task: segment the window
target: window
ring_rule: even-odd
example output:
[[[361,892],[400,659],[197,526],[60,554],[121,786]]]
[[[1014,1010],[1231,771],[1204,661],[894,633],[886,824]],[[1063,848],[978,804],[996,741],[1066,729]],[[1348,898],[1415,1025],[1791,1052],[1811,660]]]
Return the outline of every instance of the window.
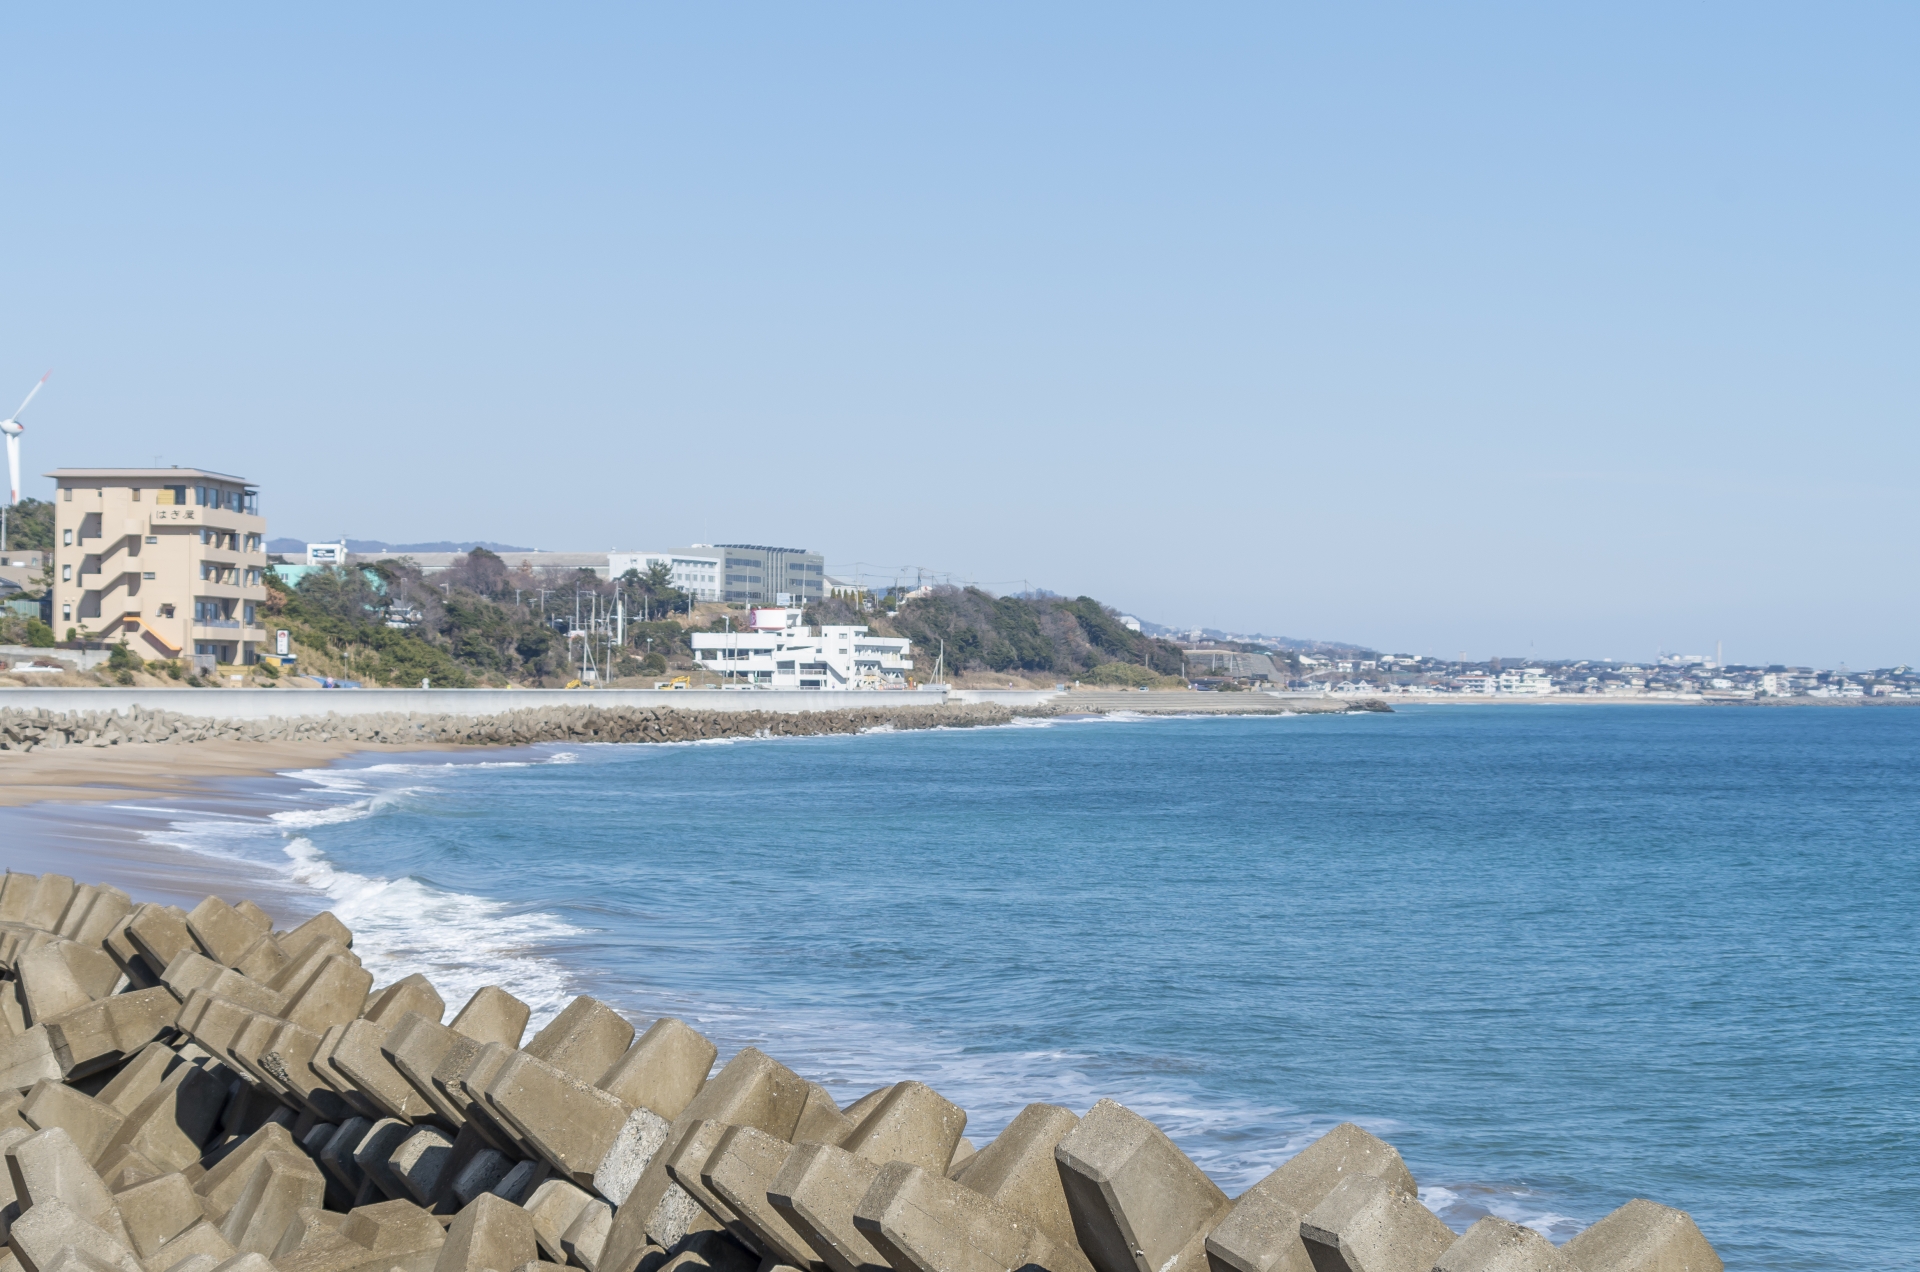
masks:
[[[158,536],[152,535],[144,536],[144,542],[149,545],[157,545],[158,541]]]
[[[72,578],[72,568],[71,564],[63,564],[61,568],[61,577],[63,582],[71,582]]]
[[[157,575],[153,572],[143,572],[141,576],[143,580],[148,581],[154,580]]]
[[[254,602],[247,602],[244,607],[244,618],[247,624],[252,625],[255,621],[256,606]]]
[[[70,603],[62,604],[62,621],[71,621],[72,617],[72,606]]]
[[[136,486],[131,488],[131,497],[132,501],[137,502],[141,501],[142,495],[142,489]]]
[[[175,607],[170,602],[159,606],[159,616],[163,618],[171,618],[175,617]]]
[[[63,530],[63,546],[72,546],[74,541],[72,528]]]
[[[62,493],[64,501],[71,501],[72,497],[72,488],[68,487],[66,488],[62,488]]]

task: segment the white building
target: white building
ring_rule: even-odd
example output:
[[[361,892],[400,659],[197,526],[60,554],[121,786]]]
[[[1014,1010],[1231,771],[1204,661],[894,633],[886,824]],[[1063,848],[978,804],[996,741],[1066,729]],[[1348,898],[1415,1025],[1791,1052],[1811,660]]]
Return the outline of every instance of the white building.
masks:
[[[670,586],[700,601],[714,602],[722,600],[724,557],[719,551],[696,546],[665,551],[615,552],[608,554],[609,576],[617,579],[630,569],[646,574],[656,563],[668,566]]]
[[[1497,691],[1502,694],[1529,696],[1543,696],[1555,693],[1549,672],[1541,668],[1502,669],[1497,679]]]
[[[906,674],[913,669],[908,639],[871,636],[866,626],[828,626],[813,630],[801,625],[801,609],[751,609],[745,631],[692,634],[691,641],[698,666],[735,682],[773,688],[838,690],[906,688]]]
[[[310,566],[318,565],[339,566],[347,563],[349,554],[344,540],[333,542],[306,544],[306,564]]]

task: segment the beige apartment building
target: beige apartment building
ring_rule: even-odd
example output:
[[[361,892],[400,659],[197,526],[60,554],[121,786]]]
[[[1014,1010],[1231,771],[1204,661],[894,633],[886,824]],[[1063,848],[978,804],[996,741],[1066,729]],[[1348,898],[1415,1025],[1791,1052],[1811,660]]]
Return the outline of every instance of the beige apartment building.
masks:
[[[55,635],[64,640],[70,628],[82,630],[87,638],[127,642],[143,659],[209,657],[225,665],[254,663],[266,638],[257,612],[265,601],[264,519],[259,515],[257,489],[242,478],[204,470],[167,467],[163,469],[59,469],[45,475],[56,481],[53,616]]]

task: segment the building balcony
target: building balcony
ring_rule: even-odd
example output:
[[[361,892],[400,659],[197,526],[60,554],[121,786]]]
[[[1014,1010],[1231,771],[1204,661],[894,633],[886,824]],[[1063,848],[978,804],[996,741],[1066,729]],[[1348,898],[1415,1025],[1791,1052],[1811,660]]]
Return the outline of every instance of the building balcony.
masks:
[[[191,628],[191,639],[209,641],[233,641],[237,640],[261,642],[267,638],[265,628],[245,625],[241,620],[221,619],[194,619]]]

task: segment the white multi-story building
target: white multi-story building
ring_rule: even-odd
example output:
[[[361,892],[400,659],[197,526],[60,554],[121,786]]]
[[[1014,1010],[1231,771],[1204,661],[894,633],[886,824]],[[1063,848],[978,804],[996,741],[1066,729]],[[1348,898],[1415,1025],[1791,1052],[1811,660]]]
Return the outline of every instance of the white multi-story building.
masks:
[[[698,666],[737,683],[773,688],[837,690],[905,688],[912,664],[908,639],[871,636],[866,626],[826,626],[816,630],[802,626],[800,609],[760,609],[750,610],[748,628],[735,632],[697,633],[690,637]]]
[[[666,551],[616,552],[608,554],[609,577],[617,579],[630,569],[646,574],[655,563],[668,566],[670,586],[700,601],[715,602],[723,599],[725,555],[716,550],[697,546]]]
[[[1541,668],[1502,669],[1497,679],[1497,691],[1502,694],[1529,696],[1545,696],[1555,692],[1549,672]]]

